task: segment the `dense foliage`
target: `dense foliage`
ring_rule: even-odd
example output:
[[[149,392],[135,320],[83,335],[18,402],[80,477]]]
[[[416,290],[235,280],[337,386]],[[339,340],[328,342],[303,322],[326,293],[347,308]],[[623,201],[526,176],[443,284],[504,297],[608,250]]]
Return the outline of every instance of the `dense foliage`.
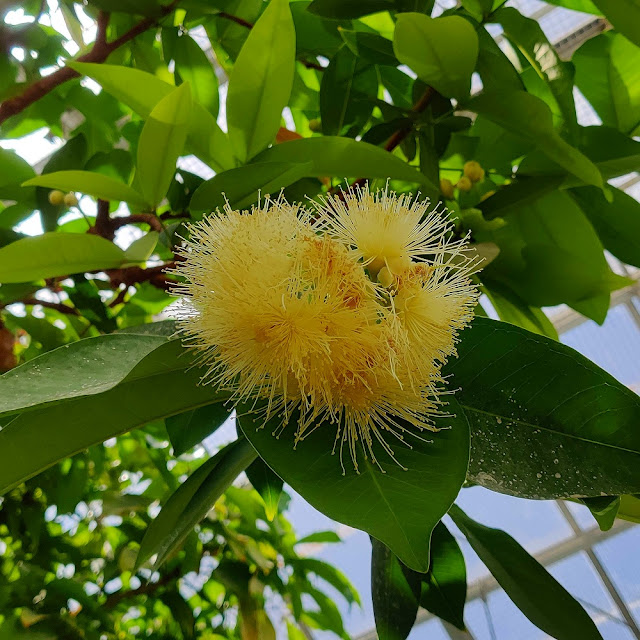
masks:
[[[322,533],[300,542],[286,519],[284,481],[320,511],[373,536],[372,588],[378,635],[383,640],[406,639],[420,605],[462,629],[467,580],[462,553],[441,518],[448,514],[517,606],[542,630],[558,639],[600,638],[596,626],[578,603],[508,535],[475,522],[452,503],[466,482],[524,498],[582,500],[605,529],[617,516],[640,520],[640,402],[634,393],[560,342],[542,307],[564,304],[602,324],[613,292],[632,282],[611,270],[604,251],[640,268],[640,203],[607,182],[639,169],[640,7],[629,0],[554,0],[554,4],[591,13],[598,33],[565,60],[548,41],[538,23],[499,0],[465,0],[442,13],[431,0],[88,0],[2,2],[0,82],[0,308],[0,494],[0,636],[35,638],[274,638],[274,626],[297,640],[316,627],[347,638],[333,595],[355,604],[359,599],[340,571],[306,554],[298,543],[334,543],[336,534]],[[229,419],[228,393],[198,383],[203,373],[164,313],[173,302],[179,247],[193,223],[225,204],[244,210],[270,192],[297,202],[339,192],[345,182],[428,196],[449,208],[453,239],[470,238],[471,251],[485,260],[474,279],[501,320],[488,319],[481,305],[444,371],[453,390],[433,438],[396,451],[399,462],[361,460],[360,471],[341,467],[334,450],[335,428],[318,428],[297,446],[239,408],[238,439],[210,456],[200,443]],[[25,148],[24,136],[44,130],[57,147],[44,163],[31,165],[8,147]],[[603,122],[585,128],[575,115],[576,86]]]

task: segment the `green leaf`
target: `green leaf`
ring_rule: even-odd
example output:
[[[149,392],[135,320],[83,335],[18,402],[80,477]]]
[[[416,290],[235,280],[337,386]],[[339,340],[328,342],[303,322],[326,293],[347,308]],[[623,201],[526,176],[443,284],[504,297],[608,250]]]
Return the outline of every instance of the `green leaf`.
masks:
[[[531,306],[550,306],[564,302],[572,305],[599,295],[608,296],[611,289],[611,272],[605,258],[600,240],[585,215],[566,191],[554,191],[529,203],[515,206],[505,219],[505,224],[494,229],[483,227],[483,222],[469,219],[468,223],[478,242],[495,242],[501,250],[496,258],[483,272],[485,277],[498,281],[512,289]],[[602,311],[593,318],[602,322],[609,306],[606,300]]]
[[[522,497],[541,499],[575,496],[617,495],[640,492],[640,431],[636,428],[640,417],[640,397],[573,349],[509,324],[477,317],[462,333],[458,349],[459,358],[446,365],[445,374],[452,375],[451,388],[459,388],[455,395],[470,422],[472,439],[469,479],[493,490]]]
[[[372,538],[371,585],[373,606],[376,628],[379,640],[406,640],[414,624],[419,606],[421,587],[421,581],[420,574],[405,567],[389,548],[374,538]]]
[[[378,65],[386,65],[394,68],[398,65],[398,61],[394,54],[392,42],[386,38],[374,33],[359,31],[352,31],[341,27],[339,31],[341,37],[351,51],[355,54],[363,58],[370,63]],[[377,90],[373,95],[377,95]]]
[[[640,46],[640,5],[637,0],[591,0],[595,5],[613,25],[615,29],[621,33],[637,46]]]
[[[320,110],[323,135],[340,135],[352,127],[357,131],[361,130],[371,115],[378,89],[378,77],[374,66],[354,53],[346,44],[335,54],[323,73],[320,94]]]
[[[607,531],[611,529],[614,523],[621,505],[621,500],[620,496],[597,496],[599,497],[584,498],[579,501],[589,508],[594,518],[602,531]]]
[[[241,210],[246,208],[268,194],[276,194],[283,188],[292,184],[309,173],[314,165],[310,162],[297,163],[285,162],[257,162],[220,173],[200,185],[193,194],[189,207],[192,212],[209,212],[224,208],[226,198],[232,208]]]
[[[506,285],[496,282],[488,281],[483,289],[501,320],[521,327],[534,333],[558,340],[558,333],[551,322],[539,307],[530,306]]]
[[[523,80],[508,57],[484,26],[477,30],[479,41],[479,50],[477,66],[477,70],[482,80],[484,90],[491,92],[507,90],[524,90]]]
[[[167,418],[165,424],[173,449],[174,456],[179,456],[201,442],[208,436],[219,428],[228,418],[230,414],[230,408],[223,403],[216,403],[195,409]]]
[[[348,578],[339,570],[335,567],[321,560],[311,557],[307,557],[296,561],[295,565],[300,568],[304,572],[311,572],[329,584],[341,594],[349,604],[357,604],[361,606],[361,601],[358,593]]]
[[[148,233],[133,241],[125,251],[126,258],[128,262],[144,262],[150,258],[157,244],[160,234],[155,231],[149,231]]]
[[[462,5],[478,22],[482,22],[491,12],[493,5],[493,0],[462,0]]]
[[[394,35],[394,50],[398,60],[412,69],[420,79],[447,97],[463,98],[469,94],[471,77],[477,61],[479,44],[476,32],[470,22],[459,16],[447,16],[433,19],[421,13],[402,13],[397,16],[396,28]]]
[[[68,66],[82,74],[90,77],[100,84],[106,91],[125,104],[142,117],[147,118],[155,106],[176,88],[152,74],[134,68],[96,63],[69,62]],[[218,171],[234,167],[235,163],[227,135],[220,129],[211,113],[197,102],[193,107],[193,116],[189,124],[188,142],[195,154]]]
[[[439,190],[433,185],[418,171],[399,158],[376,146],[363,142],[341,137],[323,137],[299,139],[279,144],[263,152],[255,160],[259,162],[278,162],[303,163],[311,161],[312,165],[308,171],[307,176],[320,177],[324,176],[382,178],[398,179],[425,185],[425,195],[439,194]]]
[[[611,253],[623,262],[640,268],[640,204],[637,200],[621,190],[609,187],[612,200],[608,201],[599,190],[591,187],[582,187],[571,190],[571,194],[584,212],[595,229],[604,247]]]
[[[33,196],[28,190],[20,185],[35,175],[30,165],[21,157],[12,151],[0,148],[0,198],[15,200],[21,202],[28,199],[29,195]]]
[[[640,496],[624,495],[620,497],[620,504],[617,517],[640,524]]]
[[[137,365],[121,383],[102,393],[69,399],[23,413],[4,426],[0,433],[0,494],[61,460],[98,443],[154,421],[227,399],[226,395],[210,385],[200,385],[201,369],[195,368],[193,358],[188,357],[179,341],[172,340],[153,351]],[[171,392],[158,392],[168,387]],[[28,449],[29,457],[23,454]]]
[[[257,454],[247,440],[240,438],[224,448],[195,471],[169,498],[158,515],[150,524],[143,538],[136,563],[138,567],[145,563],[153,556],[157,554],[157,558],[153,564],[154,568],[158,567],[175,551],[197,523],[204,518],[215,503],[241,472],[255,459]]]
[[[547,84],[557,103],[567,128],[575,133],[577,126],[576,110],[573,95],[573,79],[574,71],[572,65],[561,60],[552,44],[548,40],[539,23],[535,20],[524,16],[515,8],[508,7],[500,9],[492,14],[492,20],[501,24],[505,35],[520,51],[535,71]]]
[[[261,459],[256,459],[246,470],[246,474],[254,488],[260,495],[264,501],[266,513],[268,520],[273,521],[278,511],[278,506],[283,487],[283,480],[276,475]]]
[[[466,568],[463,554],[457,542],[441,521],[433,531],[431,542],[431,564],[427,575],[422,577],[422,585],[420,599],[420,606],[463,631],[465,629],[464,618],[464,610],[467,592]]]
[[[309,6],[307,11],[333,20],[357,18],[373,13],[395,9],[393,0],[313,0]]]
[[[327,543],[337,543],[342,541],[339,535],[334,531],[325,531],[321,532],[316,532],[308,535],[296,541],[295,545],[300,544],[305,544],[318,543],[322,544]]]
[[[38,186],[69,191],[78,191],[102,199],[110,201],[125,201],[138,208],[146,208],[148,205],[144,197],[131,187],[120,181],[102,174],[85,171],[72,170],[70,171],[60,171],[37,176],[25,182],[22,186]]]
[[[384,473],[370,460],[359,460],[360,473],[356,472],[350,460],[344,459],[344,472],[338,455],[333,455],[335,431],[328,423],[317,428],[293,451],[293,423],[279,439],[271,434],[281,421],[279,417],[264,425],[250,416],[243,416],[240,421],[242,431],[258,451],[261,457],[279,476],[312,505],[335,520],[366,531],[388,546],[407,566],[417,571],[427,571],[429,564],[429,541],[431,532],[457,494],[466,472],[468,449],[467,420],[451,398],[446,411],[456,415],[436,418],[436,425],[444,428],[432,436],[433,442],[412,438],[412,450],[400,444],[395,448],[395,455],[406,471],[382,453],[379,463]],[[422,514],[416,521],[415,512]]]
[[[70,275],[76,273],[102,270],[119,267],[128,262],[125,253],[111,242],[99,236],[86,234],[48,232],[39,236],[26,237],[0,248],[0,283],[15,283]]]
[[[155,209],[165,196],[175,173],[177,161],[182,152],[186,140],[191,110],[191,92],[189,83],[184,83],[158,102],[149,115],[142,130],[139,140],[137,152],[137,178],[146,201]]]
[[[241,163],[245,163],[273,142],[280,126],[281,114],[289,99],[293,83],[295,60],[295,32],[288,0],[271,0],[267,7],[250,32],[233,67],[229,80],[227,99],[227,117],[229,137],[233,150]]]
[[[600,16],[602,14],[598,8],[594,5],[592,0],[546,0],[550,4],[560,6],[577,11]]]
[[[640,90],[638,89],[640,81],[640,47],[636,46],[619,33],[606,32],[586,41],[574,54],[572,59],[576,70],[575,78],[577,86],[599,115],[603,125],[614,127],[629,135],[633,135],[640,125]]]
[[[166,345],[167,338],[160,336],[117,333],[82,340],[66,345],[35,358],[0,376],[0,415],[8,415],[22,411],[38,409],[47,404],[87,395],[99,394],[112,388],[128,377],[141,361],[159,347]]]
[[[507,92],[483,93],[470,100],[466,106],[519,137],[534,144],[548,157],[566,170],[579,178],[587,184],[603,187],[602,176],[597,168],[588,158],[562,139],[553,128],[552,115],[548,106],[539,98],[523,91],[509,91]]]
[[[546,570],[540,563],[531,556],[510,536],[502,531],[484,526],[472,520],[455,504],[449,513],[480,558],[516,606],[539,628],[558,640],[574,640],[578,638],[586,640],[601,640],[601,636],[592,620],[582,607]]]
[[[175,42],[174,57],[177,71],[182,81],[190,84],[193,99],[204,107],[214,116],[218,114],[219,104],[218,79],[210,60],[202,49],[191,36],[184,34]]]

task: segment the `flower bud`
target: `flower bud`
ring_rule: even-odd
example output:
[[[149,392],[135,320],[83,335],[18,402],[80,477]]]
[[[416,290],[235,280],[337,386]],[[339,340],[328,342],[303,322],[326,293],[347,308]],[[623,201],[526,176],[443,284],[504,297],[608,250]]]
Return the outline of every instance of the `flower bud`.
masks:
[[[469,192],[472,188],[472,183],[471,181],[468,177],[464,176],[459,179],[459,180],[456,186],[459,190],[465,192]]]
[[[484,170],[478,162],[474,161],[466,162],[463,168],[464,175],[473,183],[479,182],[484,179],[485,174]]]
[[[64,204],[69,207],[77,206],[78,202],[77,198],[74,193],[70,192],[65,195],[64,196]]]
[[[309,128],[312,132],[320,132],[322,131],[322,127],[321,120],[316,118],[310,120],[308,124]]]
[[[454,187],[452,183],[449,179],[444,178],[440,180],[440,189],[442,194],[446,199],[451,200],[454,198]]]
[[[53,190],[49,192],[48,197],[49,203],[54,206],[60,206],[64,201],[65,195],[62,191],[58,190]]]

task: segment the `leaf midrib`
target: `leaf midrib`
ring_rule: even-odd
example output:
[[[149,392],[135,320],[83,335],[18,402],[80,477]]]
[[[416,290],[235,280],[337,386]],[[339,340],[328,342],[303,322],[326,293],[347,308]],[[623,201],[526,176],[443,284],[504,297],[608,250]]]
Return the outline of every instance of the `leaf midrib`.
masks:
[[[626,448],[611,444],[592,440],[573,434],[553,429],[501,414],[483,410],[470,406],[458,400],[461,407],[466,411],[473,412],[501,419],[509,423],[513,423],[530,428],[530,429],[544,431],[556,435],[561,436],[594,445],[599,446],[606,447],[629,453],[640,455],[640,451]]]

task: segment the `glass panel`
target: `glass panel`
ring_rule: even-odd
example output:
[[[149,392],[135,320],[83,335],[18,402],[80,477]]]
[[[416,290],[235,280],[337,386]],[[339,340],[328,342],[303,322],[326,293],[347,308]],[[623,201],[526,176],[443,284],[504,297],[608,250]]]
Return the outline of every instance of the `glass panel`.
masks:
[[[594,551],[602,563],[615,587],[631,612],[636,621],[640,626],[640,556],[637,551],[640,547],[640,527],[634,527],[594,546]]]

